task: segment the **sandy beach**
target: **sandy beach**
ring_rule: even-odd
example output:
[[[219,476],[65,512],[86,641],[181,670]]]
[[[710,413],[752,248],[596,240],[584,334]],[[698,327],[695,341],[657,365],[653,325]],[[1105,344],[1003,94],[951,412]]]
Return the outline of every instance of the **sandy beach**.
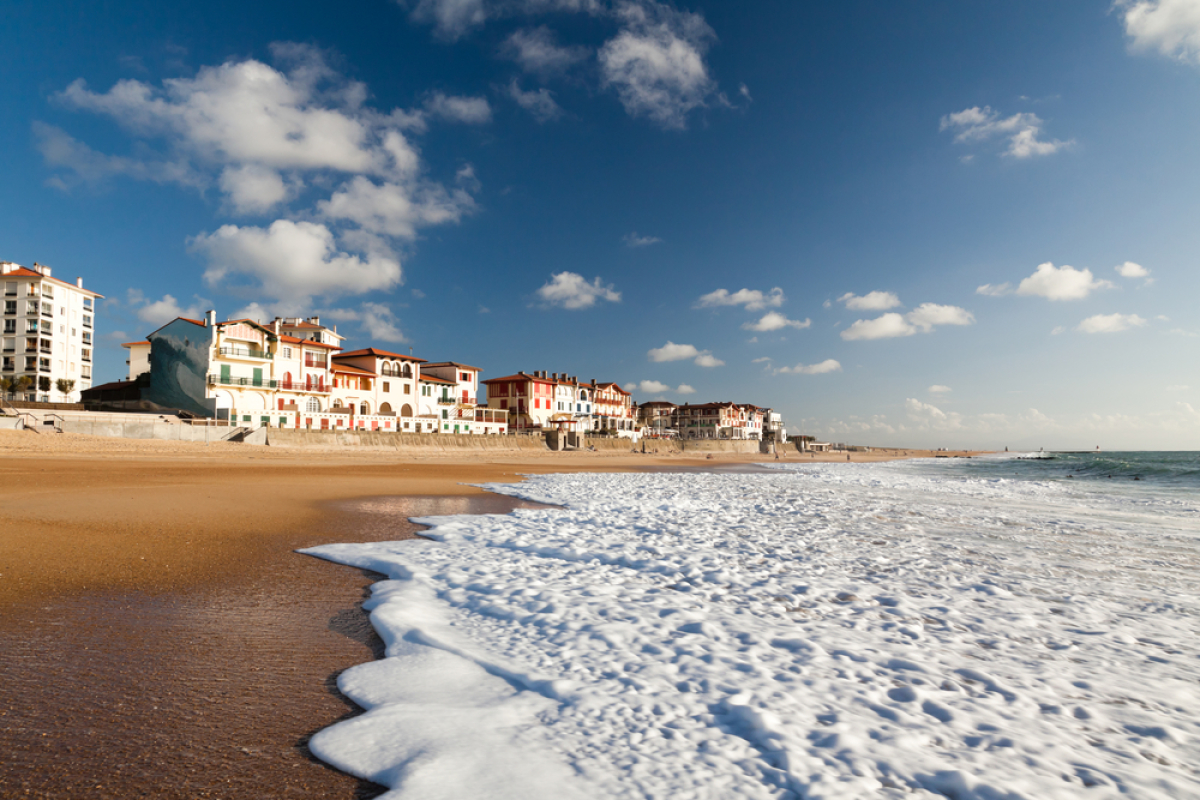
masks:
[[[0,694],[0,746],[9,754],[0,768],[0,797],[246,797],[373,797],[382,790],[315,762],[304,745],[311,734],[355,710],[333,687],[339,671],[378,654],[378,644],[359,605],[372,576],[294,553],[296,549],[329,542],[387,540],[414,536],[409,515],[506,512],[522,502],[495,496],[466,484],[517,481],[522,474],[707,469],[768,461],[764,455],[662,456],[621,453],[473,453],[460,456],[276,449],[230,444],[185,444],[1,431],[3,509],[0,539],[0,638],[7,680]],[[927,451],[852,453],[854,462],[933,454]],[[786,461],[846,461],[846,454],[792,455]]]

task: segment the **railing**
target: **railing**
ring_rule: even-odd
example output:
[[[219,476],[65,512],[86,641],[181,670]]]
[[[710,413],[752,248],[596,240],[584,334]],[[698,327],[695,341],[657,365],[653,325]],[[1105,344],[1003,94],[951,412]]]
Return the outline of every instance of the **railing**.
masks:
[[[239,377],[210,374],[208,377],[208,384],[214,385],[251,386],[257,388],[277,388],[279,382],[275,380]]]
[[[454,398],[448,397],[441,397],[436,399],[437,405],[455,405],[458,401]]]
[[[304,363],[306,367],[315,368],[323,368],[327,366],[327,361],[315,359],[306,355]]]
[[[227,347],[223,347],[219,349],[220,355],[227,355],[237,357],[245,357],[268,360],[273,359],[273,354],[260,350],[248,348]]]
[[[278,380],[276,388],[289,391],[297,391],[315,393],[328,393],[332,390],[330,386],[317,384],[309,384],[302,381]]]

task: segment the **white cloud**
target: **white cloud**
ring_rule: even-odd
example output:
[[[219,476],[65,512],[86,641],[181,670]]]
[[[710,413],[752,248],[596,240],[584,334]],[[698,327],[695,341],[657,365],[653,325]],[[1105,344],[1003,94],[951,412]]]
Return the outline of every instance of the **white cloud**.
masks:
[[[621,238],[627,247],[634,248],[639,248],[663,242],[662,238],[651,236],[639,236],[636,231],[625,235]]]
[[[622,24],[622,30],[602,46],[598,54],[603,84],[614,88],[626,111],[633,116],[645,116],[665,128],[683,129],[691,111],[706,104],[707,97],[716,90],[703,58],[715,35],[700,14],[676,10],[655,2],[620,2],[615,11]]]
[[[358,309],[326,309],[321,312],[321,316],[340,321],[356,321],[372,340],[399,343],[407,342],[406,338],[398,326],[398,321],[392,309],[385,304],[372,302],[363,302]]]
[[[599,276],[590,284],[581,275],[568,271],[552,274],[551,280],[536,292],[546,306],[557,306],[572,310],[592,307],[598,299],[613,302],[620,302],[621,294],[613,289],[612,285],[604,286]]]
[[[651,362],[667,362],[683,360],[694,358],[701,354],[695,346],[688,344],[678,344],[668,341],[663,347],[651,349],[646,353]]]
[[[784,314],[774,311],[766,313],[758,322],[749,322],[742,325],[743,329],[763,332],[780,330],[786,328],[806,329],[811,326],[811,318],[800,321],[788,319]]]
[[[327,219],[353,222],[365,233],[405,239],[414,239],[419,228],[458,221],[476,207],[470,194],[461,189],[449,190],[439,184],[427,183],[416,186],[386,181],[377,183],[364,176],[357,176],[344,184],[327,199],[317,202],[318,213]]]
[[[402,277],[393,239],[412,240],[422,227],[456,222],[475,207],[471,192],[478,190],[478,180],[460,170],[456,189],[423,178],[420,156],[408,136],[425,128],[425,118],[434,114],[477,123],[491,115],[486,100],[433,94],[429,110],[381,112],[366,106],[368,88],[331,70],[318,50],[304,45],[273,44],[275,67],[250,59],[199,68],[194,76],[164,80],[160,87],[136,80],[120,81],[104,92],[93,92],[79,79],[55,97],[64,106],[109,116],[135,136],[138,159],[100,155],[55,129],[41,129],[42,150],[48,162],[87,180],[112,174],[221,190],[226,210],[242,215],[278,211],[284,218],[262,228],[231,225],[192,238],[191,247],[209,259],[206,278],[214,284],[235,273],[259,279],[266,298],[291,306],[319,294],[346,294],[396,286]],[[305,186],[332,186],[332,194],[309,209],[287,209]],[[289,267],[282,252],[301,254],[299,263]]]
[[[294,196],[300,187],[299,181],[286,181],[278,171],[255,164],[246,164],[238,166],[225,167],[220,176],[219,183],[235,213],[242,214],[256,214],[266,212]]]
[[[963,427],[962,416],[956,413],[948,413],[931,404],[925,403],[913,398],[908,398],[905,402],[905,409],[909,420],[917,424],[921,429],[957,430]]]
[[[652,380],[644,380],[634,384],[632,388],[637,391],[649,394],[661,394],[669,391],[671,387],[658,381]]]
[[[156,301],[149,301],[142,297],[140,292],[130,291],[129,298],[132,303],[140,306],[137,310],[137,315],[140,320],[149,324],[160,326],[178,317],[200,319],[205,315],[205,311],[213,305],[208,301],[198,297],[193,298],[194,302],[186,306],[181,306],[175,297],[170,294],[166,294],[160,299]]]
[[[221,284],[232,276],[241,275],[258,280],[260,293],[279,300],[290,310],[300,310],[315,294],[329,297],[392,288],[401,281],[400,263],[388,253],[375,253],[362,257],[338,250],[332,232],[323,224],[277,220],[267,228],[226,225],[211,234],[201,234],[188,241],[192,250],[204,254],[211,264],[203,276],[211,284]]]
[[[549,89],[542,87],[536,90],[525,91],[520,88],[518,81],[514,78],[508,86],[508,92],[511,98],[522,108],[529,112],[538,122],[543,123],[559,118],[563,113],[561,108],[553,98],[553,94]]]
[[[847,293],[837,299],[843,303],[847,309],[856,310],[887,310],[901,305],[899,298],[893,292],[872,291],[863,296],[857,296],[852,293]]]
[[[1063,326],[1057,326],[1051,330],[1051,335],[1059,335],[1065,332],[1066,328]]]
[[[976,294],[987,296],[992,296],[997,297],[1007,295],[1011,293],[1011,284],[1007,282],[999,284],[985,284],[977,287]]]
[[[689,395],[694,394],[696,390],[691,386],[687,384],[681,384],[676,388],[676,393],[682,395]]]
[[[758,363],[771,362],[772,358],[763,356],[765,357],[754,358],[750,363]]]
[[[928,332],[936,326],[945,325],[963,326],[973,324],[975,320],[972,314],[959,307],[929,303],[924,303],[906,315],[907,321],[923,331]]]
[[[952,391],[951,387],[943,385],[933,385],[928,388],[928,392],[936,394],[941,394],[948,393]]]
[[[859,340],[869,340],[900,337],[912,335],[917,332],[917,328],[908,322],[902,314],[891,312],[871,320],[858,320],[840,333],[841,338],[848,341]]]
[[[840,333],[841,338],[848,341],[857,340],[868,340],[909,336],[919,332],[929,332],[939,325],[971,325],[975,320],[971,313],[959,307],[928,303],[924,303],[904,316],[893,311],[871,320],[859,320]]]
[[[758,311],[769,307],[778,308],[786,299],[781,288],[776,287],[765,293],[759,290],[742,289],[732,293],[725,289],[716,290],[699,298],[696,308],[744,305],[747,311]]]
[[[1112,288],[1113,284],[1106,280],[1096,280],[1090,270],[1086,268],[1079,270],[1067,265],[1057,268],[1047,261],[1037,267],[1035,273],[1021,281],[1016,291],[1017,295],[1038,296],[1053,300],[1074,300],[1086,298],[1092,291],[1104,288]]]
[[[799,364],[793,367],[783,367],[775,371],[780,374],[799,374],[814,375],[825,374],[842,370],[841,364],[837,361],[833,359],[828,359],[822,362],[810,365]]]
[[[1114,5],[1123,9],[1123,20],[1126,34],[1131,40],[1131,48],[1137,51],[1156,50],[1161,54],[1182,61],[1200,65],[1200,4],[1193,0],[1140,0],[1136,2],[1120,0]]]
[[[37,147],[47,165],[67,171],[52,177],[47,183],[61,189],[69,189],[71,185],[81,183],[96,184],[117,176],[122,176],[159,183],[176,183],[187,186],[202,187],[206,180],[183,161],[172,161],[162,157],[145,160],[102,154],[72,137],[61,129],[35,120],[32,127]]]
[[[527,72],[547,78],[560,75],[576,64],[588,58],[588,48],[577,46],[562,46],[557,44],[554,32],[545,26],[535,28],[518,30],[509,36],[502,49],[503,54],[515,61]]]
[[[1149,285],[1155,281],[1150,275],[1150,270],[1141,265],[1134,262],[1125,262],[1115,267],[1115,271],[1123,277],[1133,279],[1139,278],[1143,279],[1143,285]]]
[[[962,111],[943,116],[940,122],[940,130],[955,130],[954,142],[959,143],[983,142],[998,137],[1005,138],[1009,144],[1002,154],[1017,159],[1049,155],[1074,145],[1074,141],[1045,140],[1039,139],[1044,123],[1036,114],[1026,112],[1003,118],[989,106],[968,108]]]
[[[446,120],[468,124],[484,124],[491,121],[492,114],[490,106],[486,98],[482,97],[451,96],[436,90],[426,102],[425,106],[429,113]]]
[[[1126,314],[1115,313],[1106,315],[1096,315],[1083,320],[1076,329],[1085,333],[1112,333],[1124,331],[1134,327],[1146,326],[1147,321],[1136,314]]]
[[[651,349],[647,352],[647,356],[650,361],[659,363],[692,359],[696,365],[704,367],[712,367],[723,366],[725,362],[718,359],[707,350],[700,350],[690,344],[679,344],[669,341],[663,347]]]
[[[413,19],[422,22],[433,22],[438,34],[443,38],[456,39],[472,28],[483,25],[488,16],[485,0],[418,0],[412,14]]]

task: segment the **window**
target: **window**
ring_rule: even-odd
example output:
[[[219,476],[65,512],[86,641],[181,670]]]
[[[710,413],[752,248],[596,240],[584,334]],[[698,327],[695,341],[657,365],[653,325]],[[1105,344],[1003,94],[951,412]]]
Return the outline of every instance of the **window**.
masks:
[[[81,360],[86,363],[91,363],[91,349],[82,349]]]
[[[307,399],[306,408],[306,412],[318,412],[321,410],[319,398],[311,397]]]
[[[404,384],[404,394],[409,395],[407,394],[411,394],[411,385],[409,384]]]
[[[5,301],[5,306],[4,313],[10,315],[15,315],[17,311],[17,306],[16,301]]]
[[[82,336],[84,337],[82,339],[84,344],[91,344],[91,333],[85,331]]]
[[[448,411],[446,410],[442,410],[441,415],[442,415],[442,419],[448,419]]]
[[[82,323],[83,327],[88,328],[92,328],[92,317],[87,314],[83,315]]]
[[[292,358],[292,348],[289,346],[284,346],[282,349],[282,357],[288,359]]]
[[[5,283],[5,296],[16,296],[17,292],[17,282],[13,281],[9,281]]]
[[[464,372],[465,373],[460,373],[460,381],[469,383],[471,379],[469,374]]]
[[[36,333],[38,330],[38,320],[27,320],[26,333]]]
[[[36,301],[28,301],[26,308],[26,315],[37,315],[39,312],[39,303]]]
[[[9,319],[4,321],[4,333],[16,333],[16,319]]]
[[[90,310],[93,308],[93,299],[89,297],[83,299],[83,308]]]
[[[51,298],[53,297],[53,288],[52,284],[43,284],[42,289],[42,294],[44,297]]]

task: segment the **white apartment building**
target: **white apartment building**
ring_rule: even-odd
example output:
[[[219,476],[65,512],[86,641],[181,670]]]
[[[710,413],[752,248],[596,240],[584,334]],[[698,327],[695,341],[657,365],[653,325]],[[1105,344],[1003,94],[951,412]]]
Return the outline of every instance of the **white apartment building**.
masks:
[[[26,375],[30,380],[30,387],[21,393],[24,399],[46,402],[77,402],[81,391],[92,386],[95,304],[102,295],[83,288],[82,278],[77,278],[74,284],[52,277],[51,267],[34,262],[32,269],[8,261],[0,263],[0,277],[4,284],[4,301],[1,376],[14,380]],[[73,382],[68,392],[62,392],[58,386],[59,380]]]

